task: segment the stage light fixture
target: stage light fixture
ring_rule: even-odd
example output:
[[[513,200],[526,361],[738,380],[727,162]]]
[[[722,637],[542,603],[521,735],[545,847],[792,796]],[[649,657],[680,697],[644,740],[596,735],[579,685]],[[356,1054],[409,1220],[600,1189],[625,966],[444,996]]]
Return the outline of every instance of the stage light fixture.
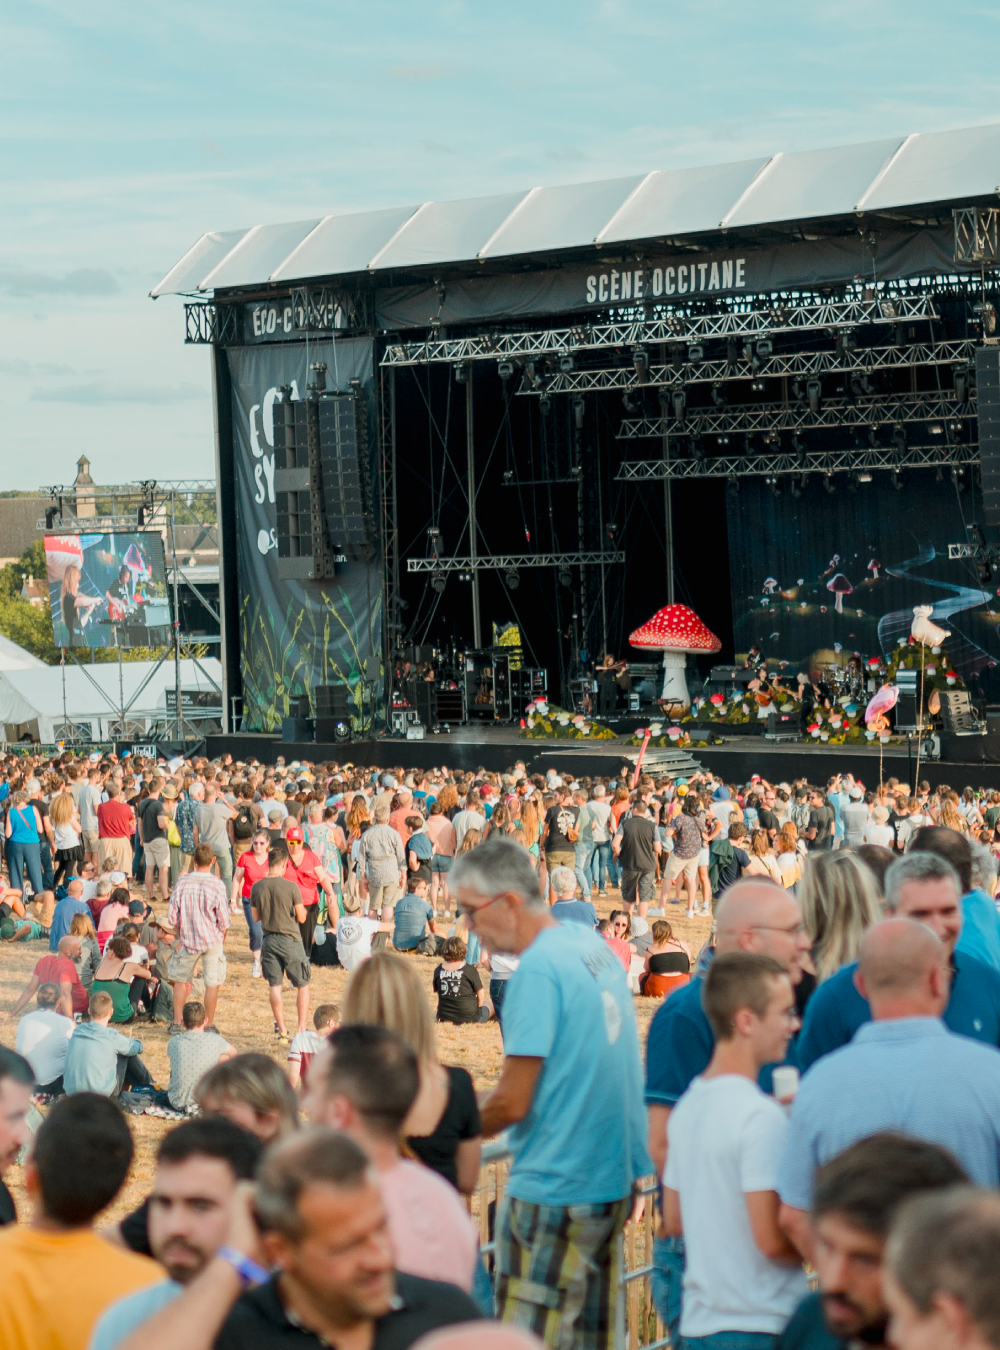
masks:
[[[957,465],[952,465],[950,473],[953,484],[960,490],[964,490],[966,484],[965,479],[966,477],[964,467]]]
[[[587,343],[589,336],[589,329],[583,325],[575,325],[570,330],[570,335],[574,343],[579,346]]]
[[[734,474],[727,477],[727,492],[734,496],[738,494],[739,490],[739,481],[736,475]]]
[[[903,490],[904,484],[901,471],[898,467],[894,467],[892,471],[892,486],[897,491]]]
[[[828,494],[833,495],[835,491],[835,483],[834,485],[832,474],[826,473],[823,477],[823,488]]]
[[[697,462],[703,462],[706,457],[705,451],[702,439],[700,435],[696,435],[691,437],[691,450],[693,459]]]
[[[766,388],[766,382],[763,380],[753,380],[751,383],[751,390],[754,392],[763,392]]]
[[[710,396],[713,405],[718,408],[723,408],[728,406],[728,401],[720,385],[713,383]]]
[[[935,482],[940,483],[944,482],[944,473],[942,464],[938,464],[935,473]]]
[[[992,334],[996,331],[997,321],[996,309],[993,304],[987,302],[974,306],[974,311],[980,315],[984,334]]]
[[[571,588],[573,583],[572,571],[569,566],[564,566],[559,567],[558,576],[558,580],[561,585],[566,588]]]
[[[543,388],[545,382],[534,361],[530,361],[525,364],[524,371],[524,379],[533,387],[537,389]]]
[[[438,570],[431,573],[430,583],[433,590],[437,593],[443,593],[446,587],[447,581],[447,574],[443,571]]]
[[[766,480],[767,485],[772,495],[777,499],[781,496],[782,490],[780,480],[775,476],[769,476]]]
[[[804,474],[799,482],[793,477],[789,483],[789,492],[791,497],[796,500],[801,499],[803,495],[803,491],[807,484],[806,476]]]
[[[458,362],[454,368],[454,375],[456,383],[460,384],[464,384],[468,383],[470,374],[469,367],[466,362]]]
[[[627,412],[631,414],[640,410],[640,404],[635,400],[630,392],[627,390],[623,392],[622,398],[623,404]]]
[[[954,370],[954,383],[956,402],[963,404],[967,401],[969,385],[969,371],[968,367],[956,367]]]
[[[894,319],[898,313],[898,307],[895,301],[891,298],[884,298],[881,303],[880,307],[883,318],[890,319]]]
[[[766,446],[772,449],[780,445],[780,433],[771,427],[764,435],[764,442]]]
[[[560,355],[558,364],[560,372],[566,374],[571,373],[576,369],[574,357],[570,354]]]
[[[859,472],[857,476],[859,483],[870,483],[872,480],[872,476],[871,471],[863,470]]]
[[[539,409],[542,416],[548,416],[552,408],[552,399],[547,395],[543,395],[539,400]]]
[[[762,358],[769,358],[773,353],[773,342],[768,336],[757,341],[756,346],[756,354]]]
[[[517,589],[519,585],[519,573],[517,568],[507,568],[504,573],[504,578],[507,588],[512,591]]]
[[[674,418],[675,422],[679,425],[683,425],[684,421],[686,406],[686,393],[684,389],[673,389],[672,399]]]
[[[822,395],[822,382],[818,379],[809,379],[806,384],[806,393],[809,406],[811,412],[817,414],[820,410]]]
[[[583,398],[579,397],[573,399],[572,406],[575,428],[582,429],[584,424],[585,402]]]
[[[514,475],[512,470],[509,469],[504,471],[503,476],[503,483],[508,486],[512,483]]]
[[[687,352],[687,358],[690,363],[701,362],[704,358],[704,347],[700,342],[689,345]]]
[[[717,438],[717,444],[721,446],[728,446],[730,443],[730,438],[728,434],[720,434]]]
[[[944,434],[944,428],[942,424],[938,422],[933,422],[928,425],[928,433],[933,436],[940,436]]]
[[[904,426],[896,426],[892,433],[892,443],[894,448],[901,453],[905,451],[907,446],[907,438]]]
[[[646,348],[638,346],[633,349],[632,358],[638,384],[643,385],[647,383],[649,378],[649,357]]]
[[[60,513],[59,508],[54,505],[46,508],[44,517],[46,530],[52,530],[55,520],[59,517]]]
[[[351,734],[351,729],[349,724],[343,721],[339,721],[335,724],[334,733],[334,738],[338,741],[345,741],[349,739]]]
[[[684,347],[680,344],[673,344],[670,349],[671,361],[672,366],[675,372],[679,372],[683,370],[686,355]]]
[[[739,355],[739,346],[736,337],[728,337],[726,345],[726,360],[729,365],[734,366],[738,365]]]
[[[509,360],[505,360],[498,362],[497,368],[499,377],[505,382],[513,376],[515,370],[514,363]]]
[[[792,451],[796,456],[799,464],[804,467],[807,461],[807,453],[806,446],[799,433],[796,431],[792,433],[791,442],[791,447]]]
[[[962,422],[955,420],[949,420],[945,425],[945,431],[949,444],[955,444],[961,439],[962,429]]]

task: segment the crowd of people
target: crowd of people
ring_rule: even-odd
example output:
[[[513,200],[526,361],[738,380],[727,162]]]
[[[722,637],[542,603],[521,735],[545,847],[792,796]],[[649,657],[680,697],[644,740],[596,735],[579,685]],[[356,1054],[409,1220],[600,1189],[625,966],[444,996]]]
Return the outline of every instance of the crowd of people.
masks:
[[[1000,1348],[1000,937],[997,901],[999,793],[833,777],[824,785],[631,774],[570,779],[555,774],[374,770],[351,765],[193,759],[155,762],[12,756],[0,765],[4,879],[0,896],[0,952],[37,949],[29,980],[9,1007],[0,1062],[0,1173],[22,1163],[24,1214],[0,1180],[0,1344],[13,1350],[242,1350],[245,1346],[476,1347],[604,1350],[623,1345],[623,1231],[645,1204],[655,1204],[655,1236],[648,1257],[653,1302],[671,1345],[692,1350],[825,1350],[853,1346]],[[237,997],[225,988],[234,941],[248,943],[251,979],[266,984],[274,1054],[240,1052]],[[441,1060],[436,1024],[469,1027],[496,1021],[504,1052],[497,1081],[479,1093],[467,1068]],[[136,1153],[129,1119],[140,1112],[165,1119],[148,1196],[113,1226],[101,1217],[125,1186]],[[502,1137],[510,1161],[501,1203],[472,1217],[485,1140]],[[157,1087],[143,1057],[142,1025],[165,1025],[170,1082]],[[312,972],[327,965],[346,971],[342,996],[311,1007]],[[295,1029],[285,1017],[285,983],[294,991]]]

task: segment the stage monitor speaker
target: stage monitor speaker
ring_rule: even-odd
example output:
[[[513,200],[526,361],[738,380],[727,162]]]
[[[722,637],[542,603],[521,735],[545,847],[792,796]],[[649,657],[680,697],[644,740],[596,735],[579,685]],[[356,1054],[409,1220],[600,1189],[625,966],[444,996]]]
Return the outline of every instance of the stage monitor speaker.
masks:
[[[314,691],[316,714],[317,718],[329,718],[340,719],[350,717],[357,709],[350,686],[343,682],[330,685],[317,685]]]
[[[275,460],[276,529],[278,543],[278,574],[284,580],[326,580],[335,576],[335,555],[328,539],[324,514],[319,409],[316,400],[291,400],[289,389],[284,389],[282,402],[273,405]]]
[[[420,722],[426,727],[431,728],[438,723],[437,697],[437,691],[433,682],[417,680],[415,687],[415,702]]]
[[[918,727],[917,714],[917,697],[915,693],[900,691],[895,708],[895,728],[897,732],[915,731]]]
[[[313,742],[315,733],[314,719],[291,716],[283,718],[282,725],[282,739],[284,743]]]
[[[319,402],[319,436],[322,470],[322,485],[327,535],[334,552],[356,560],[370,560],[375,555],[375,532],[370,503],[368,464],[367,399],[363,392],[325,394]]]
[[[987,543],[1000,544],[1000,346],[990,345],[976,348],[977,413],[985,531]]]

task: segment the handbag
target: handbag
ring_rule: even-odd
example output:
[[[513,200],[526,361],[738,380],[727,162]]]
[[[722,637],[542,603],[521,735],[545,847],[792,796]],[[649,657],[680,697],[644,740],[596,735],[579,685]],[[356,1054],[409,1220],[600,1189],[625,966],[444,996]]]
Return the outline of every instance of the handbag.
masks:
[[[170,846],[181,847],[181,838],[179,830],[173,818],[168,818],[166,840]]]

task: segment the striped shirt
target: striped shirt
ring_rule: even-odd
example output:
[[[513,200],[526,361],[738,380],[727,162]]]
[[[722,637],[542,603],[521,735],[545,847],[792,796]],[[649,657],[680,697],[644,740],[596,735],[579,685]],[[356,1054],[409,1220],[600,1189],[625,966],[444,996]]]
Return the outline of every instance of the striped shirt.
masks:
[[[220,945],[230,925],[229,903],[227,886],[221,879],[208,872],[194,871],[180,876],[173,890],[168,911],[168,922],[177,929],[181,945],[190,952],[205,952]]]
[[[1000,1050],[949,1031],[940,1018],[910,1017],[863,1024],[848,1045],[819,1059],[804,1076],[792,1110],[786,1148],[779,1175],[779,1193],[784,1204],[807,1211],[811,1206],[815,1169],[859,1140],[881,1131],[897,1131],[945,1147],[957,1158],[975,1184],[995,1190],[1000,1180]]]

